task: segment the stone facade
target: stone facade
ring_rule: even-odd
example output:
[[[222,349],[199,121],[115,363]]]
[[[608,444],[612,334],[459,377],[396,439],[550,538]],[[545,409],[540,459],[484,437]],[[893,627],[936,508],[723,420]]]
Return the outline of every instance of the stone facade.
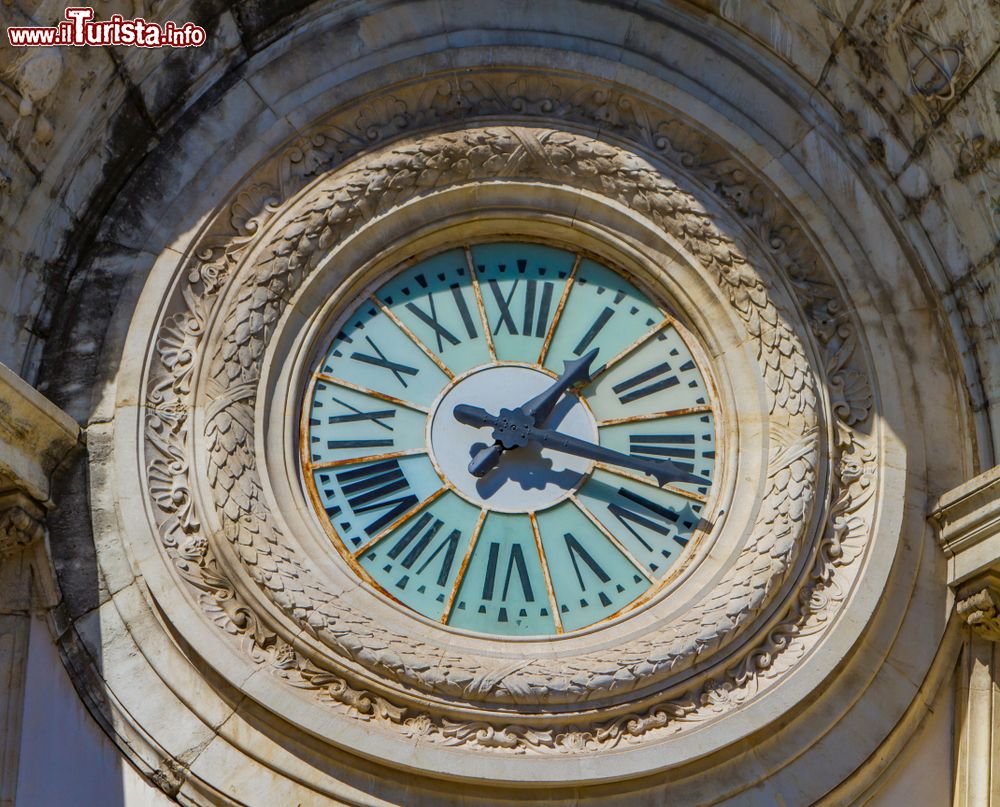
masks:
[[[1000,606],[996,421],[1000,396],[994,283],[1000,246],[1000,100],[996,61],[1000,8],[995,2],[556,2],[507,4],[416,0],[398,3],[139,4],[121,13],[201,23],[208,43],[189,50],[117,48],[0,49],[0,363],[0,676],[7,694],[0,737],[0,804],[16,804],[30,615],[44,617],[81,702],[153,793],[186,804],[919,804],[1000,805],[994,736]],[[401,260],[500,232],[572,246],[603,256],[674,299],[711,354],[729,444],[713,534],[666,595],[609,627],[551,642],[498,643],[438,629],[356,584],[312,515],[297,470],[298,406],[310,357],[340,308]],[[53,24],[63,8],[14,0],[0,10],[4,24]]]

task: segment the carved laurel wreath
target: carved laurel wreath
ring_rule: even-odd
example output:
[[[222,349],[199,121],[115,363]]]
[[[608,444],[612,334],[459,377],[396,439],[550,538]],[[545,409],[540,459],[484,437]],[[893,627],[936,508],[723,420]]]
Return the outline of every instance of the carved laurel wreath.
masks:
[[[616,127],[715,193],[747,233],[738,245],[693,196],[635,153],[568,132],[526,127],[490,127],[432,136],[369,156],[355,169],[327,175],[263,245],[258,234],[295,189],[289,168],[299,166],[298,185],[364,146],[331,126],[287,152],[278,186],[249,185],[230,208],[231,233],[191,257],[182,308],[160,327],[159,367],[147,391],[147,428],[150,489],[161,514],[160,538],[182,576],[200,592],[204,608],[225,631],[241,637],[250,654],[294,685],[313,690],[348,712],[451,745],[466,744],[510,751],[587,750],[652,736],[718,715],[751,697],[807,651],[802,639],[821,630],[846,597],[851,579],[840,572],[860,556],[868,533],[863,509],[871,496],[875,457],[864,431],[872,403],[872,391],[855,353],[854,329],[808,242],[735,161],[682,149],[692,133],[679,121],[637,125],[641,102],[601,90],[603,106],[549,82],[547,94],[517,78],[502,92],[480,93],[487,106],[506,96],[509,113],[607,122],[607,107],[626,112]],[[680,241],[717,281],[758,346],[758,360],[782,439],[769,458],[767,490],[751,539],[703,609],[625,647],[565,660],[487,666],[482,659],[450,658],[430,664],[435,649],[385,630],[327,591],[274,525],[254,466],[253,411],[260,362],[281,313],[327,249],[356,228],[417,194],[500,175],[573,185],[604,195],[645,216]],[[716,677],[687,694],[602,724],[543,726],[537,718],[516,726],[449,720],[364,691],[346,673],[300,655],[240,599],[236,585],[220,572],[215,553],[229,553],[282,611],[341,656],[386,678],[446,697],[516,704],[573,702],[624,693],[681,671],[733,641],[772,601],[807,550],[811,569],[781,608],[783,617]],[[816,497],[821,449],[816,381],[801,344],[772,300],[770,290],[753,265],[776,264],[793,285],[826,361],[825,373],[835,427],[835,493],[820,540],[809,547],[806,532]],[[364,140],[378,141],[408,127],[476,113],[439,103],[450,96],[448,81],[411,91],[423,120],[400,98],[387,98],[358,112],[354,127]],[[190,495],[194,466],[188,420],[192,378],[200,361],[209,362],[212,387],[205,434],[208,448],[207,474],[221,531],[208,540]],[[212,355],[205,355],[205,324],[223,299],[225,332]],[[645,121],[661,113],[646,107]],[[465,78],[464,98],[475,80]],[[242,261],[254,247],[253,263]]]

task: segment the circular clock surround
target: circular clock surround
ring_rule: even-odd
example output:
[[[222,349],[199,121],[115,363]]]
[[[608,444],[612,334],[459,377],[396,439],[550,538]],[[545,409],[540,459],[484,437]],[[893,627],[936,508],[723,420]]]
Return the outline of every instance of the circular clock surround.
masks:
[[[219,348],[199,359],[191,376],[192,476],[210,547],[230,588],[215,624],[253,625],[251,637],[278,666],[277,681],[258,675],[246,683],[264,703],[281,697],[281,717],[328,741],[389,764],[456,779],[573,782],[589,754],[617,749],[613,778],[637,776],[690,762],[690,755],[669,737],[697,727],[701,746],[731,743],[731,733],[715,724],[736,707],[729,694],[766,647],[788,619],[784,603],[795,601],[821,555],[822,513],[814,506],[830,493],[825,400],[818,400],[816,345],[801,311],[766,255],[719,226],[685,183],[653,160],[576,135],[514,127],[464,130],[421,140],[420,154],[466,154],[477,148],[509,153],[532,141],[560,159],[565,150],[611,165],[603,177],[581,171],[570,185],[533,163],[498,178],[490,165],[460,169],[460,178],[432,190],[393,195],[378,214],[344,222],[330,199],[354,216],[353,188],[365,187],[350,170],[308,186],[260,230],[234,281],[221,288],[204,341]],[[711,539],[698,542],[660,590],[625,614],[560,636],[494,636],[449,628],[364,586],[332,542],[301,484],[298,418],[313,370],[343,312],[372,293],[401,265],[456,247],[505,239],[540,243],[593,256],[623,270],[641,289],[657,289],[698,337],[704,367],[711,367],[727,449],[716,479]],[[390,148],[358,169],[373,188],[417,152]],[[647,215],[632,208],[640,187],[659,211],[682,199],[680,213]],[[264,332],[245,346],[245,317],[253,318],[260,299]],[[349,711],[333,723],[316,696]],[[472,771],[466,763],[481,753],[492,755],[488,770]],[[363,725],[352,715],[360,708],[374,720]],[[587,770],[589,782],[606,778],[598,769]],[[198,553],[200,544],[187,542],[180,551]]]
[[[488,713],[513,711],[523,730],[502,740],[519,748],[558,725],[570,730],[555,745],[574,742],[573,721],[615,721],[652,708],[665,693],[683,691],[684,682],[706,681],[715,664],[731,664],[721,649],[758,622],[753,619],[719,630],[712,649],[695,638],[732,599],[734,582],[757,573],[743,567],[749,552],[766,554],[769,568],[790,575],[794,567],[773,565],[772,519],[781,516],[789,492],[768,487],[769,463],[814,464],[818,432],[806,425],[816,410],[808,409],[797,446],[789,427],[803,416],[780,414],[780,438],[792,451],[774,451],[771,403],[755,343],[747,339],[742,314],[680,240],[607,200],[572,186],[550,186],[511,178],[484,186],[457,186],[415,199],[370,222],[328,252],[306,280],[271,338],[256,406],[261,430],[258,447],[263,488],[268,499],[284,504],[272,515],[283,536],[292,534],[327,586],[335,586],[338,613],[365,613],[365,629],[393,655],[412,647],[417,656],[434,655],[441,660],[425,672],[407,661],[388,670],[364,650],[353,658],[376,688],[395,700],[414,690],[471,726]],[[590,256],[627,274],[641,290],[658,289],[657,297],[687,319],[701,367],[711,367],[714,399],[723,413],[739,411],[739,417],[720,417],[720,442],[740,449],[724,451],[713,492],[715,499],[711,539],[697,542],[655,595],[607,622],[558,636],[558,652],[550,636],[491,635],[449,628],[360,584],[318,517],[301,480],[298,426],[280,413],[302,409],[311,377],[349,311],[380,288],[396,271],[461,245],[504,241],[537,243]],[[626,755],[635,772],[662,766],[664,745],[643,728],[641,744]],[[462,763],[432,740],[420,762],[462,777]],[[311,655],[334,661],[339,654],[320,631],[301,634],[295,642]],[[808,488],[791,525],[795,536],[814,529]],[[573,767],[547,757],[544,778],[571,776]],[[767,619],[766,603],[740,583],[755,600],[758,619]],[[540,696],[547,702],[545,716],[531,711]],[[629,677],[608,675],[603,670],[620,670],[625,662]],[[426,727],[433,739],[440,731],[433,719]],[[533,761],[508,759],[514,770]]]
[[[715,419],[709,383],[687,344],[693,339],[674,316],[599,258],[541,243],[510,240],[463,244],[408,262],[383,277],[369,296],[334,318],[333,337],[322,353],[305,400],[300,439],[305,482],[317,512],[348,565],[375,590],[441,624],[488,635],[522,637],[556,635],[592,627],[621,616],[655,596],[693,547],[700,545],[713,518],[709,498],[716,458]],[[582,457],[517,436],[526,428],[544,428],[556,445],[568,437],[584,449]],[[457,421],[459,409],[472,406],[486,417],[500,417],[489,427]],[[470,459],[485,451],[498,451],[490,469],[476,478],[470,472]],[[527,414],[546,389],[556,389],[544,413]],[[510,424],[504,439],[499,423]]]

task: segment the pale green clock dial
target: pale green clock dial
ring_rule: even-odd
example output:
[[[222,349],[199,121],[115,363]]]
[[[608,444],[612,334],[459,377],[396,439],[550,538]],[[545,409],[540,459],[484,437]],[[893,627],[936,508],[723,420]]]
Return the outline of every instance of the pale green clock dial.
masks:
[[[549,636],[586,628],[625,612],[657,591],[701,528],[716,464],[715,416],[709,388],[688,344],[690,339],[669,314],[625,277],[592,258],[540,244],[501,242],[448,250],[403,269],[350,312],[319,363],[304,403],[302,457],[308,491],[338,549],[363,581],[424,616],[459,629],[501,636]],[[537,419],[525,406],[551,388],[570,360],[589,363],[589,379],[557,394],[552,411]],[[503,416],[535,429],[527,438],[500,434]],[[483,473],[469,466],[482,453],[496,452]],[[462,407],[492,420],[470,422]],[[670,477],[653,478],[669,461]]]

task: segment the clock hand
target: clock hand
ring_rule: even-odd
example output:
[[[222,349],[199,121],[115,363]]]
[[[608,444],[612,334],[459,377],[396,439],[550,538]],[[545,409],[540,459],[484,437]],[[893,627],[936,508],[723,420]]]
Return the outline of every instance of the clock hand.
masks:
[[[531,418],[533,425],[539,426],[545,423],[563,394],[578,382],[590,380],[590,366],[600,350],[596,348],[575,361],[564,361],[564,371],[553,383],[550,387],[514,411],[520,411]],[[482,448],[473,456],[469,466],[469,472],[476,477],[482,477],[497,465],[506,448],[497,440],[493,445]]]
[[[534,426],[542,426],[551,414],[562,395],[573,386],[579,382],[590,381],[590,366],[600,350],[596,348],[577,360],[571,361],[564,361],[564,371],[553,383],[549,388],[519,408],[524,414],[532,417]]]
[[[499,416],[493,416],[484,409],[465,404],[458,404],[453,411],[458,422],[479,428],[493,426],[493,437],[506,449],[520,447],[532,442],[562,452],[642,472],[654,477],[661,486],[669,482],[687,482],[705,486],[711,484],[710,480],[686,471],[670,460],[649,460],[625,454],[553,430],[536,428],[525,415],[517,410],[500,409]]]

